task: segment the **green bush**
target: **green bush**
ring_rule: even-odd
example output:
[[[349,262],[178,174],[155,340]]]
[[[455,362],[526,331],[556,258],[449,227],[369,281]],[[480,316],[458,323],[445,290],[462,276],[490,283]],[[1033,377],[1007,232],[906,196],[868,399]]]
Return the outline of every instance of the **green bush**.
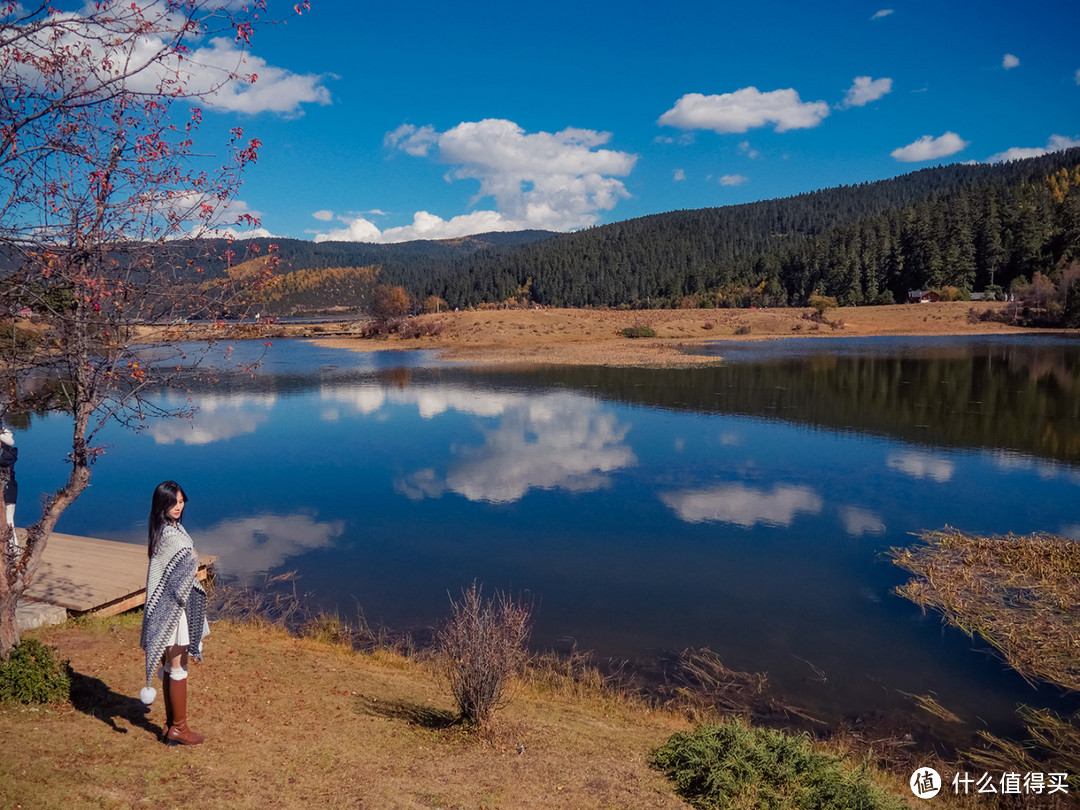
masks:
[[[621,331],[622,336],[629,338],[652,338],[656,337],[656,332],[652,327],[645,325],[636,325],[625,328]]]
[[[838,304],[836,297],[812,294],[809,299],[809,305],[816,310],[819,314],[823,314],[826,309],[832,308],[836,308]]]
[[[713,809],[772,808],[878,810],[899,810],[905,806],[901,800],[889,795],[872,783],[865,767],[855,768],[843,766],[841,757],[815,751],[806,735],[793,736],[769,729],[750,727],[736,720],[717,725],[701,725],[694,732],[674,734],[654,755],[653,762],[674,783],[678,793],[695,807]]]
[[[24,639],[13,650],[7,663],[0,662],[0,703],[43,704],[59,703],[69,700],[71,685],[69,662],[56,660],[51,649],[35,639]]]

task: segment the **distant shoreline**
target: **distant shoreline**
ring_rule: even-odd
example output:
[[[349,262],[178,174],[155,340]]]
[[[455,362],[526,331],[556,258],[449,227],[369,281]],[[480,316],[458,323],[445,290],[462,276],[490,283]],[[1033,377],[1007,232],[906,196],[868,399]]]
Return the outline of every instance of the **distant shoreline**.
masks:
[[[688,367],[721,363],[722,357],[684,353],[688,348],[719,340],[753,341],[792,337],[942,336],[992,334],[1046,334],[1045,330],[1017,327],[979,317],[983,312],[1001,310],[1001,303],[943,302],[936,303],[834,308],[826,311],[821,322],[812,320],[813,308],[612,310],[600,309],[482,309],[419,315],[412,320],[430,335],[406,340],[395,334],[384,338],[362,337],[367,320],[243,325],[226,335],[213,327],[193,324],[164,327],[145,327],[140,336],[149,341],[252,338],[267,339],[300,338],[313,340],[319,346],[363,351],[431,350],[447,361],[481,364],[550,365],[589,365],[639,367]],[[641,326],[651,327],[656,337],[624,338],[622,330]]]
[[[815,311],[808,308],[658,310],[521,309],[464,311],[417,316],[424,325],[439,324],[438,335],[405,340],[394,336],[381,340],[343,335],[321,335],[316,329],[305,335],[321,346],[363,351],[425,349],[438,351],[444,360],[481,364],[499,363],[521,365],[548,364],[656,367],[687,367],[720,363],[723,357],[684,353],[686,349],[718,340],[750,341],[792,337],[858,337],[891,335],[930,336],[1041,333],[1045,330],[1015,327],[995,321],[983,321],[971,315],[1002,308],[1002,304],[947,303],[837,308],[825,311],[823,324],[808,319]],[[626,338],[620,332],[632,326],[650,326],[656,337]]]

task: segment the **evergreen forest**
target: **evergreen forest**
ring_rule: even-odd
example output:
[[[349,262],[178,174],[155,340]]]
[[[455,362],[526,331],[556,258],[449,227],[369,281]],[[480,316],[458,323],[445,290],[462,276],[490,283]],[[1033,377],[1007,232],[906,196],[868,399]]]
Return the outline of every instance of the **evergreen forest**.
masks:
[[[485,234],[452,240],[380,244],[269,239],[230,243],[212,240],[169,251],[177,267],[198,268],[200,281],[234,272],[225,266],[245,254],[266,256],[272,243],[278,262],[262,299],[263,311],[285,314],[337,307],[368,311],[374,285],[403,287],[415,311],[426,300],[453,307],[505,304],[569,307],[697,307],[804,306],[815,295],[835,298],[840,305],[903,302],[912,290],[933,289],[961,299],[974,292],[1000,292],[1034,280],[1057,285],[1080,259],[1080,147],[1029,159],[999,164],[957,164],[925,169],[891,179],[740,205],[663,213],[562,234],[539,231]]]

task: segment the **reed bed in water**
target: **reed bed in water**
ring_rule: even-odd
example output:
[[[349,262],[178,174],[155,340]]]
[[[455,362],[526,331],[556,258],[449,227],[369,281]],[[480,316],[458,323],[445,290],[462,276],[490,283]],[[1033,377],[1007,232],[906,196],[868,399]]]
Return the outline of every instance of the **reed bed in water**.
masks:
[[[1073,691],[1080,691],[1080,543],[1060,536],[1037,534],[1025,536],[979,537],[948,529],[921,533],[922,544],[911,548],[891,549],[890,555],[895,563],[916,576],[896,591],[923,608],[940,611],[946,621],[972,635],[978,633],[1003,656],[1009,665],[1030,682],[1046,681]]]
[[[1043,680],[1075,692],[1080,690],[1080,542],[1053,535],[978,537],[948,529],[921,533],[922,545],[889,551],[893,561],[917,576],[896,591],[922,607],[941,611],[946,621],[973,635],[977,633],[1003,655],[1008,664],[1030,682]],[[1021,707],[1018,713],[1030,736],[1024,741],[1005,740],[985,731],[978,732],[985,746],[964,753],[969,762],[990,771],[1049,771],[1067,773],[1071,799],[1080,787],[1080,713],[1064,719],[1047,710]],[[936,707],[922,704],[930,712]]]

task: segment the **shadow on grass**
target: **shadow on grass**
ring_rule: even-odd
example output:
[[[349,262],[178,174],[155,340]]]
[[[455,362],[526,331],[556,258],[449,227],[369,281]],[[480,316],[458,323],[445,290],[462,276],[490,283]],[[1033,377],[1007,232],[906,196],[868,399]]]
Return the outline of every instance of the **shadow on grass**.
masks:
[[[138,698],[116,693],[104,681],[76,672],[71,672],[71,703],[76,710],[96,718],[107,724],[117,733],[127,733],[128,729],[117,725],[116,719],[120,718],[156,736],[161,734],[161,727],[150,722],[147,716],[151,708],[142,703]]]
[[[361,696],[357,700],[355,710],[362,714],[402,720],[429,730],[440,730],[460,725],[460,718],[456,713],[411,703],[389,702]]]

